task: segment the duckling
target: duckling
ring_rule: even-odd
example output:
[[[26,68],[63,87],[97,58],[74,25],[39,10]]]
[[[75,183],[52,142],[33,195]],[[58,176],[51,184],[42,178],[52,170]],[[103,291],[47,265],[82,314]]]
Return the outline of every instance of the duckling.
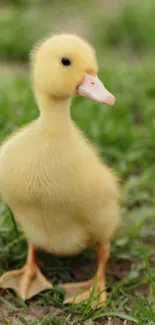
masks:
[[[16,221],[23,231],[28,242],[28,254],[25,266],[21,269],[8,272],[0,277],[0,288],[11,288],[18,292],[23,300],[29,299],[38,293],[46,289],[53,288],[51,284],[40,271],[36,256],[36,249],[39,248],[50,253],[60,256],[71,256],[80,252],[92,244],[96,246],[97,266],[96,275],[93,279],[79,283],[70,283],[62,284],[66,292],[66,303],[78,303],[87,299],[96,281],[95,290],[99,297],[99,304],[102,305],[106,301],[105,280],[105,270],[110,252],[110,241],[119,224],[119,187],[117,177],[107,166],[103,164],[96,149],[83,134],[72,120],[70,116],[70,107],[72,95],[81,95],[96,101],[110,105],[114,104],[115,98],[104,86],[97,76],[98,68],[95,50],[86,40],[74,35],[64,34],[54,36],[37,44],[32,51],[31,60],[32,79],[35,98],[40,111],[39,117],[26,126],[13,133],[0,147],[0,191],[2,198],[12,210]]]

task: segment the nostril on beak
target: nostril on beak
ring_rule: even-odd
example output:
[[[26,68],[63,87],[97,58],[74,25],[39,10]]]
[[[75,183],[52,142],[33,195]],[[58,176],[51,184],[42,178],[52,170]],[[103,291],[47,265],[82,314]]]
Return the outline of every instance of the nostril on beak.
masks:
[[[93,82],[91,82],[90,81],[91,85],[95,85],[95,83]]]

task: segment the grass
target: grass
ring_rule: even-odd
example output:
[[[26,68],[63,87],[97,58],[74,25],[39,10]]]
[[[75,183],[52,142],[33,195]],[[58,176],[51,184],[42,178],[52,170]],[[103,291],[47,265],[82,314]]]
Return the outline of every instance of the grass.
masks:
[[[154,224],[155,208],[155,174],[154,170],[155,134],[155,111],[154,107],[155,99],[154,30],[154,2],[150,1],[146,7],[140,6],[138,1],[133,4],[130,0],[126,6],[116,10],[115,15],[112,20],[108,16],[103,22],[103,17],[99,17],[107,33],[101,33],[102,28],[98,29],[97,25],[91,38],[95,40],[99,52],[100,66],[100,76],[110,90],[116,95],[117,101],[113,109],[78,97],[74,99],[72,107],[72,117],[79,126],[96,145],[100,147],[103,160],[115,169],[122,181],[122,194],[121,203],[122,225],[115,238],[107,272],[107,281],[109,293],[106,307],[99,311],[92,311],[91,305],[93,297],[84,305],[63,307],[63,293],[57,285],[53,290],[41,294],[29,302],[24,303],[10,291],[0,297],[0,305],[9,309],[18,319],[18,324],[31,325],[40,325],[82,324],[86,325],[101,324],[114,325],[125,324],[151,325],[155,324],[155,308],[154,299],[155,295],[154,256],[154,246],[155,228]],[[14,70],[10,73],[6,73],[4,68],[0,82],[0,141],[17,128],[35,118],[38,114],[31,90],[27,68],[21,72]],[[25,9],[21,18],[22,8],[5,8],[5,15],[0,17],[0,28],[2,27],[4,37],[0,40],[0,50],[1,58],[9,60],[27,60],[29,50],[33,42],[41,35],[48,31],[49,27],[40,25],[36,31],[34,27],[39,19],[42,12],[32,6]],[[0,275],[6,270],[21,267],[25,260],[27,247],[23,236],[16,227],[10,210],[1,201],[0,206]],[[76,272],[83,274],[83,268],[79,266],[84,264],[84,275],[89,278],[94,262],[94,252],[89,248],[82,256],[71,259],[61,259],[39,252],[39,257],[44,263],[44,270],[56,284],[60,282],[76,279]],[[12,317],[6,316],[0,322],[4,324],[12,325]],[[38,304],[45,316],[37,316]],[[33,308],[37,310],[33,318],[29,320],[29,316],[33,313]],[[22,34],[22,41],[19,47],[18,44]],[[103,53],[102,43],[105,49]],[[45,8],[43,15],[47,12]]]
[[[0,59],[19,61],[17,60],[27,61],[30,50],[32,46],[38,39],[43,38],[49,34],[57,32],[66,32],[71,31],[85,36],[94,43],[98,51],[118,51],[120,57],[123,53],[137,56],[144,56],[155,52],[155,26],[154,22],[155,12],[155,5],[154,0],[150,0],[147,2],[143,0],[130,0],[120,5],[120,1],[117,0],[113,10],[111,10],[111,5],[104,5],[98,0],[98,6],[95,5],[93,1],[77,1],[73,3],[68,0],[64,6],[62,1],[59,2],[59,6],[53,2],[52,7],[49,1],[43,4],[40,0],[31,1],[19,0],[10,0],[10,6],[2,6],[0,16],[0,28],[2,36],[0,40]],[[63,19],[60,13],[60,7],[63,7]],[[73,24],[73,17],[77,17],[75,18]]]
[[[72,32],[77,33],[83,34],[83,27],[86,28],[85,17],[86,15],[88,20],[88,15],[87,6],[88,0],[83,3],[76,0],[73,5],[69,0],[67,1],[63,11],[63,19],[60,11],[60,7],[63,6],[63,2],[60,0],[59,6],[55,3],[51,4],[47,1],[44,5],[42,4],[38,5],[37,1],[29,1],[32,3],[30,5],[26,4],[22,6],[2,6],[0,14],[0,28],[2,36],[0,42],[0,60],[22,61],[24,62],[28,60],[29,53],[33,44],[40,39],[46,37],[53,33],[68,32],[72,27]],[[74,25],[72,17],[78,17],[74,19]],[[81,17],[81,12],[83,12],[83,17]],[[92,15],[91,10],[89,15],[93,16]],[[87,24],[90,25],[89,19]]]
[[[96,24],[100,26],[100,28],[96,28],[95,39],[101,46],[105,46],[105,44],[112,49],[119,49],[136,53],[141,55],[155,50],[154,44],[155,30],[154,20],[155,14],[155,4],[153,0],[147,2],[139,0],[131,0],[124,3],[115,10],[105,19],[105,17],[101,16],[101,20]]]

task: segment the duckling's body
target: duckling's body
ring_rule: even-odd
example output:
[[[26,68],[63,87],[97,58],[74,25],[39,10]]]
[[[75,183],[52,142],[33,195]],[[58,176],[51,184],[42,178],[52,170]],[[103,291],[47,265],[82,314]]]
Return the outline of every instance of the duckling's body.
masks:
[[[102,89],[106,103],[113,103],[113,97],[103,86],[96,76],[97,68],[94,54],[87,43],[73,36],[59,36],[51,40],[45,42],[36,52],[33,64],[33,79],[36,99],[40,109],[40,114],[39,118],[15,133],[0,147],[0,192],[3,199],[11,209],[17,222],[22,227],[29,244],[29,252],[26,265],[23,269],[7,273],[0,278],[0,286],[16,288],[23,299],[29,298],[41,290],[52,287],[50,283],[44,278],[37,266],[34,256],[35,247],[39,247],[44,250],[61,256],[77,254],[90,244],[97,244],[98,267],[97,276],[99,280],[98,291],[104,290],[105,284],[103,272],[109,255],[109,242],[119,222],[118,203],[118,186],[116,178],[110,169],[101,162],[97,151],[76,126],[70,117],[70,96],[78,91],[82,95],[102,101]],[[48,71],[51,60],[53,61],[52,70],[53,76]],[[67,58],[60,60],[64,50],[64,56],[69,55],[72,59]],[[105,301],[105,292],[101,300]],[[87,283],[92,287],[92,280]],[[57,73],[60,80],[56,80]],[[84,299],[81,295],[80,301]],[[70,288],[67,284],[66,289]]]
[[[117,203],[117,186],[115,178],[110,170],[104,165],[100,161],[95,150],[76,127],[72,121],[68,119],[65,128],[56,129],[54,128],[46,129],[40,118],[11,137],[1,148],[0,161],[0,186],[4,201],[10,206],[14,214],[15,218],[20,224],[30,242],[47,251],[60,255],[70,255],[78,253],[90,244],[99,240],[103,243],[109,240],[118,222]],[[48,122],[52,124],[52,120]]]

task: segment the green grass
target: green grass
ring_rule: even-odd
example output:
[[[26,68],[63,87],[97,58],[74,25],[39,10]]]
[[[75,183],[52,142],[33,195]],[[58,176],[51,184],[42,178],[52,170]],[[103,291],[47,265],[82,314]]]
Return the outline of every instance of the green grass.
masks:
[[[93,9],[87,14],[88,32],[89,38],[93,40],[99,51],[100,67],[100,76],[106,85],[116,96],[116,106],[111,108],[78,97],[74,98],[72,106],[72,117],[79,126],[100,149],[103,160],[113,168],[121,178],[122,186],[121,207],[122,225],[113,242],[107,275],[107,283],[109,290],[108,299],[105,308],[99,311],[92,311],[92,295],[86,305],[63,307],[63,291],[56,285],[52,291],[42,293],[30,301],[25,303],[10,291],[0,297],[0,306],[2,304],[18,315],[19,324],[30,325],[62,325],[82,324],[87,325],[100,324],[117,325],[117,321],[124,325],[136,324],[141,325],[155,325],[155,276],[151,269],[154,265],[154,248],[155,228],[154,224],[155,210],[155,165],[154,161],[155,145],[155,82],[154,45],[155,41],[155,5],[153,0],[142,5],[138,1],[128,1],[126,5],[114,9],[112,15],[100,14],[92,21]],[[56,20],[59,15],[59,6],[36,6],[32,5],[21,7],[4,7],[0,16],[0,28],[3,36],[0,40],[0,58],[7,60],[22,60],[27,61],[30,48],[35,41],[50,31],[55,31]],[[8,73],[2,70],[2,77],[0,81],[0,141],[17,128],[33,119],[39,114],[32,93],[27,68],[23,71],[19,72],[11,66],[12,71]],[[0,207],[0,275],[6,270],[22,267],[27,253],[27,246],[23,236],[17,228],[10,211],[2,201]],[[53,256],[39,252],[39,257],[44,263],[44,272],[50,275],[55,284],[60,281],[71,281],[74,277],[75,268],[80,271],[80,265],[85,264],[91,265],[85,272],[85,276],[90,276],[90,271],[94,263],[94,252],[89,248],[82,256],[70,259],[59,259]],[[31,321],[27,320],[28,313],[31,313],[31,307],[37,308],[39,303],[43,309],[50,305],[51,310],[39,322],[37,315],[35,320]],[[11,316],[0,320],[3,324],[12,325]],[[80,8],[88,9],[78,1],[77,6],[80,13]],[[66,20],[69,15],[66,8],[65,14]]]
[[[111,5],[106,7],[99,1],[97,7],[92,0],[83,2],[79,1],[74,2],[66,1],[66,5],[61,1],[57,4],[53,2],[52,4],[48,1],[43,4],[40,0],[30,1],[15,0],[17,6],[5,6],[1,8],[0,17],[0,28],[2,36],[0,40],[0,59],[7,60],[18,60],[27,61],[30,49],[37,40],[55,32],[76,32],[86,37],[96,45],[98,51],[119,51],[119,57],[123,53],[130,53],[131,56],[143,56],[149,53],[155,52],[155,4],[154,0],[144,1],[146,0],[130,0],[123,2],[119,5],[115,5],[114,9],[111,11]],[[60,12],[60,8],[63,8],[63,20]],[[76,17],[75,21],[73,23],[73,17]]]
[[[86,24],[81,16],[81,12],[82,12],[87,21],[88,25],[91,25],[91,21],[88,14],[87,8],[87,4],[88,0],[83,3],[76,0],[73,4],[68,0],[63,10],[63,19],[60,11],[60,7],[63,7],[63,0],[59,1],[59,5],[53,2],[51,7],[50,1],[43,3],[38,4],[38,0],[34,1],[30,1],[31,5],[26,4],[27,1],[25,1],[25,5],[21,6],[6,6],[0,7],[0,28],[2,36],[0,40],[0,60],[23,61],[27,61],[29,56],[30,51],[35,42],[42,38],[46,37],[54,33],[59,33],[68,32],[77,33],[85,35],[85,33],[80,25],[84,25],[84,29]],[[73,17],[76,17],[74,24],[73,22]],[[93,13],[90,12],[91,17]]]
[[[40,20],[42,22],[42,15],[44,18],[48,15],[49,16],[48,10],[44,9],[44,7],[42,11],[28,8],[24,9],[20,7],[11,8],[7,8],[2,9],[2,13],[0,15],[0,28],[2,37],[0,43],[0,60],[6,59],[13,60],[19,60],[24,61],[28,59],[29,52],[32,46],[39,38],[44,36],[49,28],[47,22],[45,27],[44,23],[40,24]],[[50,19],[46,18],[50,25]]]
[[[132,52],[143,55],[145,53],[151,52],[155,50],[155,26],[154,22],[155,16],[155,3],[153,0],[147,1],[149,2],[138,0],[130,0],[122,3],[118,8],[112,11],[111,14],[105,17],[101,14],[101,19],[96,21],[96,23],[99,28],[96,28],[96,31],[94,39],[100,46],[104,47],[105,45],[109,47],[109,49],[119,49]]]

